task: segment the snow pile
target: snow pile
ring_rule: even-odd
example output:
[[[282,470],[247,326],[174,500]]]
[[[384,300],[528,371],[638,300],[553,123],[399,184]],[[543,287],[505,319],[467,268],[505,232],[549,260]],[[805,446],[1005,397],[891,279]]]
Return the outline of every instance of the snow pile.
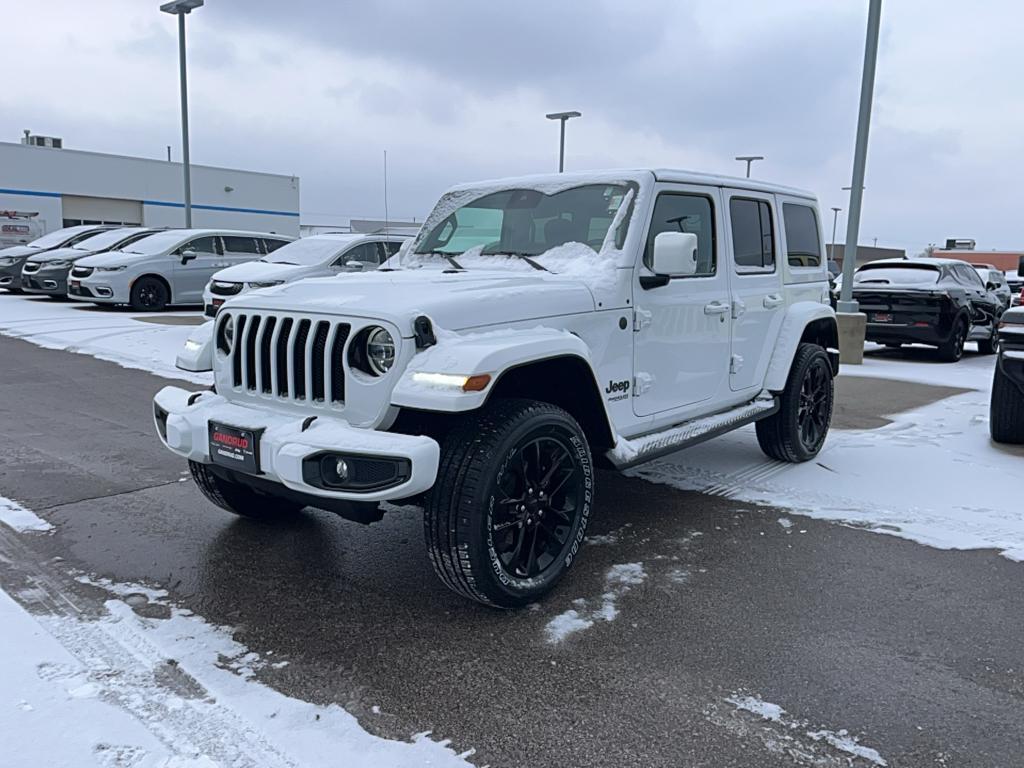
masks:
[[[118,765],[211,768],[233,765],[258,765],[264,768],[347,766],[351,768],[434,766],[469,766],[444,743],[433,742],[426,733],[411,736],[411,742],[390,741],[365,732],[354,718],[337,705],[318,706],[285,696],[255,680],[255,672],[266,661],[232,639],[231,629],[213,625],[166,602],[166,593],[136,585],[107,585],[121,599],[109,599],[100,618],[87,618],[66,610],[63,614],[31,616],[0,591],[0,649],[4,663],[0,693],[0,732],[5,734],[4,753],[12,765]],[[163,608],[162,616],[145,610],[146,619],[139,615],[146,605]]]
[[[48,532],[53,530],[53,525],[39,518],[36,514],[10,499],[0,496],[0,522],[19,532]]]
[[[797,756],[815,765],[832,764],[827,755],[820,754],[817,744],[822,743],[851,757],[884,768],[888,762],[874,749],[863,745],[845,729],[833,730],[822,728],[810,729],[809,721],[787,717],[787,711],[780,706],[754,696],[737,693],[724,699],[737,711],[754,715],[760,722],[770,724],[771,728],[750,732],[735,718],[722,718],[713,708],[709,715],[710,720],[742,735],[760,738],[770,751],[792,757]],[[845,758],[842,765],[862,765]]]
[[[212,373],[188,373],[175,367],[177,355],[202,317],[196,313],[178,312],[146,315],[144,319],[123,310],[95,308],[91,305],[76,303],[65,304],[29,296],[1,295],[0,300],[3,310],[0,314],[0,334],[22,339],[48,349],[66,350],[117,363],[123,367],[145,370],[166,378],[180,379],[203,384],[212,384]],[[179,318],[188,318],[183,325],[167,324]]]
[[[832,431],[817,460],[797,465],[770,461],[759,450],[752,426],[636,468],[630,474],[671,486],[789,509],[816,518],[843,522],[943,549],[995,549],[1011,560],[1024,560],[1024,506],[1020,502],[1020,489],[1024,487],[1024,448],[992,444],[988,432],[989,395],[993,357],[969,357],[952,367],[874,359],[853,374],[847,368],[842,375],[881,376],[977,389],[892,417],[892,423],[875,430]]]
[[[591,627],[598,621],[613,621],[618,615],[617,601],[634,587],[643,583],[648,578],[641,562],[612,565],[605,576],[605,590],[601,596],[600,602],[590,601],[582,597],[573,601],[574,608],[568,610],[550,620],[545,626],[546,642],[553,644],[560,643],[571,635]]]

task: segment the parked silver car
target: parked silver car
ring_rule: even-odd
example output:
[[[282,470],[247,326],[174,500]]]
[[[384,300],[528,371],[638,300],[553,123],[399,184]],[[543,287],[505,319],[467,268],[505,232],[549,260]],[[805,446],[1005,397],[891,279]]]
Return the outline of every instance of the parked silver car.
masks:
[[[79,225],[53,231],[27,244],[0,249],[0,288],[15,293],[21,293],[21,274],[24,262],[31,256],[55,249],[69,246],[100,232],[111,229],[113,227],[98,225]]]
[[[258,259],[293,239],[285,236],[255,232],[209,229],[180,229],[160,232],[134,242],[120,250],[89,256],[77,262],[71,271],[68,287],[68,298],[102,304],[127,304],[137,311],[158,311],[170,305],[201,304],[204,288],[214,273],[228,266]]]
[[[409,236],[399,235],[329,233],[305,237],[288,244],[261,259],[221,270],[214,274],[203,295],[206,316],[214,317],[219,306],[228,299],[254,289],[268,287],[309,277],[328,277],[339,274],[373,270],[396,253]]]

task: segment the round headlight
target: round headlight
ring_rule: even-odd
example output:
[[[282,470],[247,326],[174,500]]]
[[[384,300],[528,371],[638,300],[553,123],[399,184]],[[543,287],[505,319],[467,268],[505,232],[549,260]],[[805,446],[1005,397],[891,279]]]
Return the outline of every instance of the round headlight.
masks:
[[[234,321],[232,315],[226,315],[220,323],[218,327],[217,340],[217,346],[220,351],[226,354],[230,353],[233,341]]]
[[[393,365],[395,360],[395,345],[393,337],[386,329],[378,327],[374,329],[367,335],[366,350],[366,356],[370,366],[377,375],[385,375]]]

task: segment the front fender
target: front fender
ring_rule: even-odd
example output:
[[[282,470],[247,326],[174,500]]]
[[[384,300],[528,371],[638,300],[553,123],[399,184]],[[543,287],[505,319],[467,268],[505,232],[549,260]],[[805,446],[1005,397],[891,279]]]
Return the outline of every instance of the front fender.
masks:
[[[195,372],[204,372],[211,371],[213,367],[213,333],[214,321],[210,320],[195,328],[190,334],[183,347],[179,352],[176,358],[176,366],[183,370]]]
[[[392,405],[431,411],[459,412],[473,410],[484,404],[491,389],[504,372],[527,363],[562,356],[576,356],[591,365],[589,349],[580,338],[564,330],[542,327],[531,329],[512,329],[479,333],[458,333],[442,332],[436,345],[417,353],[412,359],[393,390],[391,398]],[[452,374],[457,376],[490,375],[490,382],[483,390],[467,392],[457,385],[425,382],[416,378],[416,373]]]
[[[838,334],[834,312],[830,306],[814,302],[806,301],[796,303],[790,306],[783,321],[773,355],[766,373],[764,389],[774,392],[781,391],[785,386],[796,351],[804,336],[805,330],[813,323],[824,320],[830,322],[832,334],[825,343],[825,347],[838,344]]]

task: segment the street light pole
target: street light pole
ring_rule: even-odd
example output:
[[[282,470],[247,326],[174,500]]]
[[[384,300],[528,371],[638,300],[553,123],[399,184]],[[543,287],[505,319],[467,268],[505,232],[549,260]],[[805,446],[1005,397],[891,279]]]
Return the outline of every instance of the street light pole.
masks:
[[[556,120],[560,121],[559,170],[559,174],[564,171],[564,156],[566,123],[569,119],[581,117],[581,113],[577,111],[562,112],[545,114],[547,119]]]
[[[839,207],[831,207],[834,213],[834,217],[830,252],[831,250],[830,256],[832,260],[835,260],[835,243],[836,231],[838,214],[843,209]]]
[[[746,178],[750,178],[751,169],[751,165],[753,161],[761,160],[765,159],[764,156],[754,156],[750,155],[748,156],[739,156],[735,157],[735,160],[743,162],[746,162]]]
[[[850,314],[859,312],[859,306],[852,296],[853,277],[859,231],[866,163],[866,159],[877,56],[881,8],[881,0],[870,0],[869,7],[865,51],[854,159],[843,267],[843,281],[840,300],[837,305],[837,312]]]
[[[182,147],[185,223],[186,228],[192,228],[192,215],[188,116],[185,22],[185,16],[194,9],[200,7],[204,4],[204,0],[174,0],[160,5],[160,10],[178,17],[179,65],[182,135]]]

